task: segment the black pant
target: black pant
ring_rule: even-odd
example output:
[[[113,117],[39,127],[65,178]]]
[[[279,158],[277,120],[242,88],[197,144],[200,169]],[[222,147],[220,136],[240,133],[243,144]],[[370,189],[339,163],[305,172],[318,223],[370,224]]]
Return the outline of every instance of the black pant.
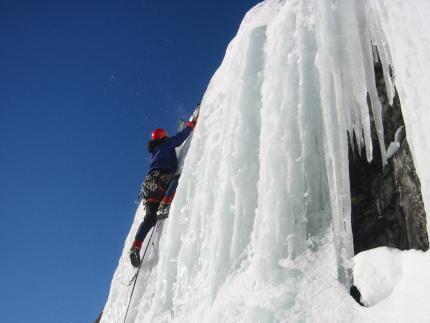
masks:
[[[143,241],[150,230],[156,223],[157,221],[157,216],[156,214],[160,203],[147,203],[145,204],[146,214],[144,220],[140,225],[134,240]]]

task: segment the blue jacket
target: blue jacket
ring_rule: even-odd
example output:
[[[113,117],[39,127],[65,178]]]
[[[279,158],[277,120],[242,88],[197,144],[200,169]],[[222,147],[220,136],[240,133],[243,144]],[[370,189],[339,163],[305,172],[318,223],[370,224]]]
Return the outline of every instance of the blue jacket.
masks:
[[[173,137],[169,137],[163,142],[155,148],[151,154],[151,159],[148,174],[155,170],[159,170],[164,173],[173,173],[177,171],[178,163],[175,148],[180,146],[187,138],[189,136],[193,129],[187,126],[177,134]]]

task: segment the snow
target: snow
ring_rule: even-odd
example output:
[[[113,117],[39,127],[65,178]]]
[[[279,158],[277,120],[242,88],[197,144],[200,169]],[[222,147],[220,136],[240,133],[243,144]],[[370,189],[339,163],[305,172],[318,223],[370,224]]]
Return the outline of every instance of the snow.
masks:
[[[399,251],[395,249],[390,249],[383,247],[360,253],[354,257],[354,283],[359,288],[362,298],[363,305],[370,306],[375,305],[389,296],[399,281],[402,275],[402,270],[400,262]]]
[[[213,77],[203,98],[199,121],[194,134],[169,218],[164,224],[159,243],[149,244],[126,322],[430,322],[429,254],[415,251],[401,252],[384,248],[365,252],[353,257],[348,164],[347,132],[357,134],[357,144],[365,147],[367,159],[371,160],[373,150],[378,149],[386,156],[383,138],[381,107],[374,84],[372,43],[377,45],[385,74],[389,96],[392,101],[394,86],[388,72],[390,64],[394,69],[395,84],[400,96],[407,135],[421,183],[426,210],[430,207],[430,173],[426,167],[429,132],[426,100],[430,92],[425,89],[426,79],[430,79],[430,40],[426,19],[430,13],[430,4],[425,1],[343,0],[267,0],[248,11],[236,36],[229,45],[223,62]],[[113,278],[109,298],[104,310],[102,322],[123,322],[131,290],[127,283],[134,274],[128,258],[128,251],[144,212],[140,205]],[[349,296],[352,270],[355,284],[363,289],[363,301],[369,307],[362,307]],[[375,121],[380,146],[372,147],[370,132],[371,114]],[[371,112],[367,105],[367,93],[371,102]]]
[[[363,303],[369,307],[364,314],[375,322],[380,322],[383,320],[387,322],[429,322],[430,314],[430,302],[429,298],[430,280],[430,253],[415,250],[401,251],[385,247],[382,247],[360,253],[354,257],[354,281],[361,293]]]
[[[404,126],[402,126],[398,128],[395,133],[394,141],[391,142],[387,150],[386,154],[386,158],[387,160],[391,158],[400,148],[401,147],[401,143],[405,135],[404,134]]]

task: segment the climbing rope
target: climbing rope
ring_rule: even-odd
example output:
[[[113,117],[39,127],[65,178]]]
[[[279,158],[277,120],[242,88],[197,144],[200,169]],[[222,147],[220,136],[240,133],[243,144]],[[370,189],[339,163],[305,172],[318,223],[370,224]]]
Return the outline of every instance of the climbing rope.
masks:
[[[128,312],[131,302],[132,298],[138,278],[139,273],[141,268],[142,262],[144,258],[151,241],[152,237],[156,227],[156,225],[154,225],[147,245],[144,251],[143,255],[141,259],[141,262],[136,273],[132,279],[133,280],[134,278],[134,282],[133,286],[128,303],[124,319],[124,323],[126,322],[126,320]]]

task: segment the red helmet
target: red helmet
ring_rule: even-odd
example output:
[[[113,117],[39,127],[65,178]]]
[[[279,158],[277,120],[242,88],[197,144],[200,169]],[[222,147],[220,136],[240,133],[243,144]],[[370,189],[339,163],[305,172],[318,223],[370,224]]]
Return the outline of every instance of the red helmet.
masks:
[[[168,135],[167,131],[161,128],[156,128],[158,129],[153,130],[151,136],[152,140],[157,140],[162,139],[166,137],[168,137]]]

